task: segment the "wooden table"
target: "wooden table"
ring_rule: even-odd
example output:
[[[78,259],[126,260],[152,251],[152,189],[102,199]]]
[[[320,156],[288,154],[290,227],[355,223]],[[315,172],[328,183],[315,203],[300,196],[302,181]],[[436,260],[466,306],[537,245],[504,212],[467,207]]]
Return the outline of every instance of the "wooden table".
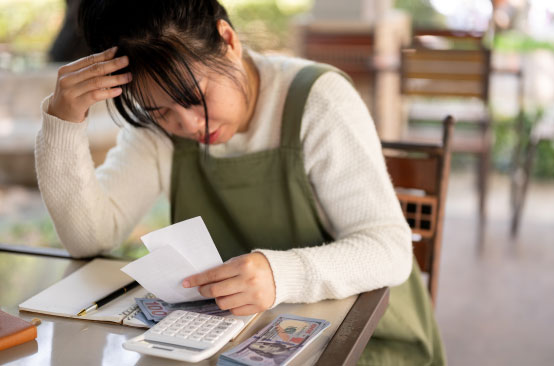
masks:
[[[0,364],[17,365],[177,365],[186,363],[142,355],[122,348],[122,343],[140,334],[145,330],[120,325],[55,317],[18,311],[19,304],[82,266],[87,261],[71,259],[64,250],[36,249],[0,244],[0,306],[2,310],[27,320],[36,317],[41,319],[42,323],[38,328],[38,336],[36,340],[0,352]],[[388,287],[370,292],[340,300],[327,300],[312,304],[282,304],[261,314],[232,342],[213,357],[194,365],[216,365],[219,353],[242,342],[271,321],[279,314],[287,313],[331,320],[331,326],[290,363],[293,365],[315,365],[322,366],[355,365],[364,347],[386,309],[389,293]]]

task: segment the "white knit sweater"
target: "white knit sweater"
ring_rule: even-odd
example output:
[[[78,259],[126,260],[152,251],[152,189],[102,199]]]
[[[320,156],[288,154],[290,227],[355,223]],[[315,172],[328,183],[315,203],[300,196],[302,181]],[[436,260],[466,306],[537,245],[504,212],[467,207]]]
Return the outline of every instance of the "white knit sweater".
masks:
[[[316,196],[319,212],[327,229],[337,240],[320,246],[283,251],[261,250],[271,265],[276,287],[276,298],[274,306],[282,302],[313,302],[329,298],[341,298],[380,287],[398,285],[407,279],[412,265],[411,235],[402,213],[386,170],[376,129],[365,105],[353,87],[340,75],[330,72],[320,77],[313,86],[306,104],[302,122],[301,135],[305,170]],[[74,123],[61,120],[46,113],[50,96],[42,104],[42,127],[36,139],[36,166],[40,190],[62,243],[74,257],[93,255],[110,249],[124,241],[141,218],[149,209],[160,194],[168,197],[173,146],[167,138],[158,133],[125,125],[118,135],[117,146],[110,151],[104,164],[95,170],[91,158],[86,130],[88,122]],[[260,88],[257,106],[247,132],[235,134],[227,143],[209,147],[213,156],[233,156],[277,147],[279,143],[282,110],[289,85],[297,72],[308,61],[282,56],[264,56],[251,52],[260,75]]]

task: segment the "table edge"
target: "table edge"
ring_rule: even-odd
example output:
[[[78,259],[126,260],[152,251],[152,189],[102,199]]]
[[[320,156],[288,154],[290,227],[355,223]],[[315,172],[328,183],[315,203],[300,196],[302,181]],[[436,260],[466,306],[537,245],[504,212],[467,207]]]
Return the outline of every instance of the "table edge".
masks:
[[[350,310],[324,350],[319,359],[315,365],[320,366],[356,365],[357,362],[376,328],[379,321],[385,312],[387,308],[389,300],[390,289],[387,287],[360,294]]]

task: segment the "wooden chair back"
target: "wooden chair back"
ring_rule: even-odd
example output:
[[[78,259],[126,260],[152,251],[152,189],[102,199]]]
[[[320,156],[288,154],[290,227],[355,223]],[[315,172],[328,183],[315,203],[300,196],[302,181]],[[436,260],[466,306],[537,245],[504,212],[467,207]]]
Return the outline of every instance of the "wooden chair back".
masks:
[[[422,271],[428,274],[428,288],[434,305],[436,301],[444,211],[450,166],[452,133],[454,121],[454,117],[448,116],[443,120],[443,129],[442,142],[438,144],[424,144],[405,142],[382,142],[383,151],[389,174],[397,193],[404,215],[412,230],[414,254]]]
[[[347,27],[337,27],[316,23],[314,24],[306,24],[299,28],[299,35],[298,54],[303,57],[317,62],[329,64],[334,66],[348,74],[352,79],[353,83],[363,99],[371,110],[375,109],[375,99],[376,71],[373,60],[375,52],[375,44],[374,35],[370,29],[354,29]]]
[[[471,33],[442,31],[415,31],[414,40],[411,46],[402,50],[401,65],[401,91],[403,95],[412,96],[439,97],[471,97],[478,98],[486,103],[488,99],[490,66],[490,50],[484,47],[482,41],[482,35],[476,35]]]
[[[367,77],[373,70],[374,38],[372,32],[364,32],[332,29],[328,29],[324,27],[312,26],[305,26],[302,30],[302,46],[301,53],[303,57],[319,62],[332,65],[342,70],[354,78],[361,77]]]

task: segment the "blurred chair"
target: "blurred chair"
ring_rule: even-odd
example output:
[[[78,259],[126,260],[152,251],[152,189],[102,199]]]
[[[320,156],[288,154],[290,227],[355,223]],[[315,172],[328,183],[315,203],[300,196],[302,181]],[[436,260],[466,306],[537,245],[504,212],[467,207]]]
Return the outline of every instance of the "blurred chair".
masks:
[[[423,272],[428,274],[428,287],[433,305],[436,301],[440,254],[442,238],[444,211],[450,166],[454,117],[448,116],[442,122],[442,143],[419,143],[382,141],[382,146],[388,170],[405,216],[412,230],[414,253],[420,267]]]
[[[374,35],[370,28],[355,29],[321,22],[305,24],[298,28],[299,34],[298,54],[302,57],[318,62],[332,65],[345,72],[351,77],[357,90],[372,113],[375,109],[375,87],[376,77],[373,65],[374,47]]]
[[[416,31],[412,45],[402,51],[401,70],[401,92],[407,102],[407,118],[408,124],[404,138],[409,141],[428,141],[430,137],[439,133],[437,126],[446,109],[456,117],[457,124],[452,143],[452,151],[456,153],[467,153],[477,156],[477,179],[479,223],[483,224],[486,216],[486,203],[492,142],[491,119],[488,107],[488,100],[490,65],[490,51],[482,45],[482,35],[464,32],[442,31]]]
[[[544,141],[554,142],[554,108],[550,108],[539,120],[532,128],[527,145],[523,148],[523,136],[519,136],[518,152],[522,153],[524,159],[515,159],[516,165],[511,176],[512,215],[511,222],[511,237],[517,236],[520,224],[521,216],[527,193],[529,182],[538,145]]]

